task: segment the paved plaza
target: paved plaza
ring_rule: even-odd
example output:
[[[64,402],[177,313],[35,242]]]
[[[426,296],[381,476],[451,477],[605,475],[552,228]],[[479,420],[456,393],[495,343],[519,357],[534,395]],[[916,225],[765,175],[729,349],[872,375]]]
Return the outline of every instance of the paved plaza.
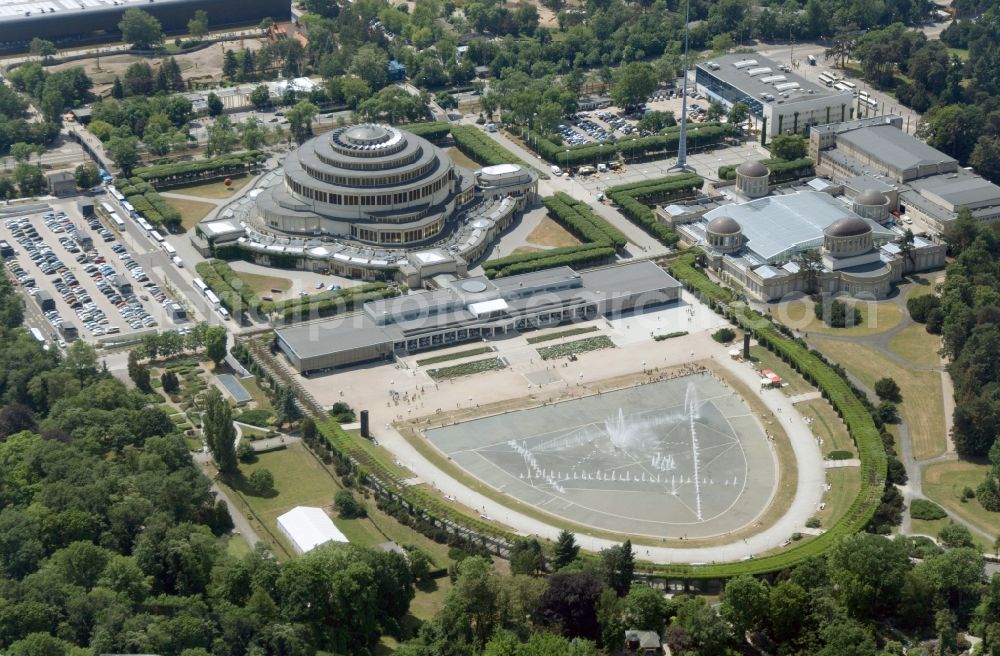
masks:
[[[740,397],[707,372],[451,425],[429,431],[426,436],[459,465],[488,484],[520,500],[578,524],[609,531],[658,537],[704,537],[722,534],[749,524],[767,507],[776,483],[776,461],[762,429]]]

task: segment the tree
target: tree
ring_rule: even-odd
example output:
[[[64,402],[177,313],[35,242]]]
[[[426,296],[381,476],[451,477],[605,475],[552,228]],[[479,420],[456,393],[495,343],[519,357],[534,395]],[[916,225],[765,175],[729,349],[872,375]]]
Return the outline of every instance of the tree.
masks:
[[[553,563],[553,568],[557,571],[568,566],[578,558],[580,549],[579,545],[576,543],[574,534],[564,529],[560,533],[554,548]]]
[[[903,402],[899,386],[893,378],[885,377],[875,381],[874,390],[880,399],[897,403]]]
[[[120,99],[124,98],[125,94],[124,87],[120,77],[116,75],[113,82],[111,92],[111,96],[116,99]]]
[[[270,106],[271,102],[270,95],[267,86],[263,85],[259,85],[251,92],[249,98],[254,107],[259,111],[263,110]]]
[[[817,249],[810,249],[796,254],[793,259],[805,277],[805,292],[811,294],[817,290],[818,280],[818,276],[823,267],[821,255]]]
[[[239,126],[240,136],[243,147],[249,150],[254,150],[260,147],[264,142],[267,136],[255,118],[249,117]]]
[[[78,340],[70,344],[66,351],[63,365],[66,370],[72,373],[82,382],[96,375],[97,371],[97,361],[96,350],[93,345],[87,343],[82,340]]]
[[[290,424],[302,417],[302,413],[298,406],[295,393],[291,386],[285,386],[280,389],[276,410],[276,417],[279,425],[283,425]]]
[[[138,138],[134,137],[127,137],[115,136],[110,139],[105,150],[109,156],[121,170],[122,174],[126,176],[130,176],[135,166],[139,162],[138,148]]]
[[[678,607],[673,621],[667,631],[666,641],[673,652],[681,655],[716,656],[725,656],[730,642],[730,629],[722,619],[705,601],[703,597],[694,597],[683,600]]]
[[[225,328],[221,326],[209,326],[204,331],[203,344],[204,342],[206,357],[210,358],[217,366],[226,356],[228,335]]]
[[[30,408],[22,404],[14,402],[7,405],[0,409],[0,441],[16,433],[23,431],[37,431],[37,425],[34,418],[34,414]]]
[[[622,607],[624,622],[629,629],[652,630],[662,635],[664,625],[666,620],[667,604],[662,592],[651,587],[638,585],[631,588],[629,592],[624,598]]]
[[[210,92],[206,99],[207,106],[209,115],[214,117],[221,115],[224,110],[223,102],[215,92]]]
[[[176,374],[172,371],[166,370],[161,376],[161,385],[164,391],[169,394],[176,394],[179,390],[179,380]]]
[[[238,138],[230,120],[226,115],[220,115],[207,130],[207,143],[206,150],[209,155],[224,154],[232,151],[237,144]]]
[[[96,186],[100,184],[101,178],[98,167],[92,162],[78,165],[74,171],[74,175],[76,182],[78,188],[86,190]]]
[[[741,575],[729,580],[726,585],[720,610],[721,616],[732,625],[738,637],[742,637],[747,633],[759,630],[764,624],[768,617],[769,605],[769,588],[764,582],[760,581],[749,575]]]
[[[367,516],[367,512],[364,506],[358,502],[350,490],[339,490],[335,496],[334,501],[334,506],[342,519],[349,519],[362,518]]]
[[[237,470],[236,447],[235,440],[236,436],[232,416],[232,409],[217,388],[213,386],[209,389],[204,398],[203,429],[206,442],[222,474],[232,474]]]
[[[248,480],[249,488],[258,496],[265,496],[270,494],[274,489],[274,478],[272,473],[266,468],[261,468],[253,471]]]
[[[30,54],[37,56],[43,59],[47,59],[58,54],[58,50],[53,42],[36,37],[33,37],[30,43],[29,50]]]
[[[1000,138],[993,135],[983,135],[978,139],[970,157],[969,162],[979,174],[993,182],[1000,182]]]
[[[351,61],[349,71],[366,82],[372,90],[379,90],[388,83],[388,57],[380,48],[372,44],[367,44],[358,49]]]
[[[543,573],[545,569],[545,558],[541,545],[536,538],[518,540],[512,547],[510,555],[510,565],[512,574],[530,575],[534,576]]]
[[[942,545],[948,548],[959,548],[963,547],[974,548],[975,546],[971,533],[967,528],[954,522],[951,522],[941,529],[938,534],[938,539]]]
[[[231,49],[225,51],[223,66],[223,75],[229,79],[235,79],[239,70],[239,64],[235,52]]]
[[[444,642],[453,648],[452,654],[478,653],[498,628],[506,623],[509,609],[501,592],[501,580],[489,559],[477,556],[463,559],[457,566],[457,577],[453,586],[448,592],[438,617]]]
[[[712,101],[709,106],[706,113],[706,119],[710,121],[717,121],[726,115],[726,110],[720,101]]]
[[[867,533],[860,533],[842,538],[830,548],[827,559],[830,579],[837,582],[836,592],[851,616],[860,621],[891,616],[895,610],[904,578],[909,568],[909,556],[903,543]]]
[[[616,105],[626,109],[630,109],[645,101],[656,88],[656,76],[651,66],[644,62],[630,62],[619,69],[615,75],[611,91],[611,96]]]
[[[125,42],[131,43],[135,49],[148,49],[163,43],[164,37],[160,21],[153,16],[139,9],[132,8],[125,11],[121,20],[117,25]]]
[[[749,107],[744,102],[737,102],[730,108],[728,118],[729,123],[739,126],[746,122],[750,115]]]
[[[621,597],[625,595],[631,587],[634,568],[634,557],[630,540],[627,540],[619,546],[606,548],[600,552],[601,564],[605,582],[612,589]]]
[[[195,11],[194,15],[188,22],[187,26],[189,35],[199,40],[208,33],[209,27],[208,16],[206,11],[200,9]]]
[[[15,160],[17,162],[27,162],[35,151],[34,145],[22,142],[18,142],[11,145],[9,150],[11,155]]]
[[[601,582],[593,574],[586,572],[559,572],[548,578],[548,586],[539,600],[534,620],[543,626],[556,627],[562,635],[569,637],[579,637],[593,640],[598,638],[597,606],[603,589]]]
[[[307,140],[312,134],[312,121],[319,111],[318,107],[314,104],[306,100],[299,102],[286,113],[286,118],[288,119],[292,133],[297,142],[300,144]]]
[[[14,172],[14,181],[17,183],[19,194],[24,197],[37,195],[41,193],[45,190],[47,185],[45,176],[39,166],[21,163],[16,165]]]
[[[807,151],[807,145],[804,138],[800,135],[794,134],[784,134],[775,136],[771,139],[769,148],[773,157],[789,161],[804,158]]]

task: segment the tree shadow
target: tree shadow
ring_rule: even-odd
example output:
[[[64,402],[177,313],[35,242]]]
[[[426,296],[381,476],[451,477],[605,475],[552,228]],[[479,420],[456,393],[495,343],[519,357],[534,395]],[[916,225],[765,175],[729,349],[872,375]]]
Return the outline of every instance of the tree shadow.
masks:
[[[245,496],[266,499],[271,499],[277,497],[280,492],[273,488],[267,492],[261,493],[254,488],[241,470],[234,474],[227,475],[224,480],[232,488],[236,490]]]
[[[425,593],[432,593],[438,590],[439,587],[436,579],[430,578],[415,583],[415,588],[419,591]]]

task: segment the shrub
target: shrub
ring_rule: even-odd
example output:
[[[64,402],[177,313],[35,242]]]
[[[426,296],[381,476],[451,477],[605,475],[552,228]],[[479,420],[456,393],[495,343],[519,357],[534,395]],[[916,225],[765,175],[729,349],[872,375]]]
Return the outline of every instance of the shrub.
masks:
[[[179,381],[175,372],[167,370],[161,375],[160,380],[163,390],[169,394],[176,394],[179,390]]]
[[[736,335],[735,331],[728,327],[724,327],[713,333],[712,338],[716,341],[723,344],[731,342],[735,339]]]
[[[272,410],[264,408],[257,408],[244,411],[234,418],[238,421],[258,427],[265,428],[270,426],[274,418],[274,414]]]
[[[883,400],[895,403],[900,403],[902,399],[899,386],[892,378],[885,377],[876,381],[874,388],[875,393]]]
[[[836,450],[830,452],[827,456],[828,459],[833,460],[848,460],[854,457],[854,455],[852,452],[844,450]]]
[[[248,440],[241,440],[236,451],[237,458],[242,462],[249,463],[256,461],[256,452]]]
[[[809,518],[804,525],[808,528],[816,529],[821,527],[821,520],[817,517],[814,516]]]
[[[873,415],[878,422],[884,424],[890,424],[897,423],[899,420],[898,409],[895,403],[888,401],[882,401],[875,409]]]
[[[928,294],[909,298],[906,303],[907,309],[913,320],[919,323],[927,323],[931,313],[939,308],[941,304],[941,299],[934,295]]]
[[[346,519],[362,518],[367,516],[367,512],[364,506],[357,501],[352,493],[348,490],[339,490],[335,496],[334,505],[341,518]]]
[[[910,511],[910,516],[914,519],[930,521],[942,519],[947,517],[947,513],[940,506],[933,502],[925,499],[915,499],[911,502]]]
[[[841,301],[836,300],[826,303],[823,299],[814,303],[814,311],[816,318],[821,320],[829,326],[837,328],[853,327],[861,323],[862,319],[860,311],[854,306]]]
[[[351,406],[344,402],[337,402],[330,408],[330,416],[335,419],[338,423],[350,423],[356,421],[356,415]]]
[[[259,496],[267,495],[274,491],[274,479],[272,474],[267,468],[261,468],[252,472],[248,480],[248,483],[252,491]]]

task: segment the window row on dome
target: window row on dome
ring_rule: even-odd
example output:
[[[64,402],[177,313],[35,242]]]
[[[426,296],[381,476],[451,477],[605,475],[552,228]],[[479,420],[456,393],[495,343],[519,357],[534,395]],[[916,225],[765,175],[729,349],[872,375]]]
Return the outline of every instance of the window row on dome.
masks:
[[[403,167],[416,161],[423,155],[423,150],[420,146],[411,152],[405,153],[394,159],[382,159],[378,161],[365,160],[351,157],[350,153],[342,154],[336,153],[344,156],[333,160],[326,154],[319,150],[314,151],[315,156],[327,165],[345,169],[363,171],[373,171],[386,170]],[[382,152],[382,157],[392,154]]]
[[[403,183],[423,176],[434,169],[438,163],[435,159],[416,169],[390,175],[377,175],[360,177],[335,175],[321,171],[302,163],[302,168],[311,178],[332,184],[355,187],[377,187]]]
[[[360,241],[383,244],[408,244],[432,238],[439,234],[443,226],[444,220],[443,218],[423,228],[404,231],[378,230],[353,225],[351,229],[352,237]]]

